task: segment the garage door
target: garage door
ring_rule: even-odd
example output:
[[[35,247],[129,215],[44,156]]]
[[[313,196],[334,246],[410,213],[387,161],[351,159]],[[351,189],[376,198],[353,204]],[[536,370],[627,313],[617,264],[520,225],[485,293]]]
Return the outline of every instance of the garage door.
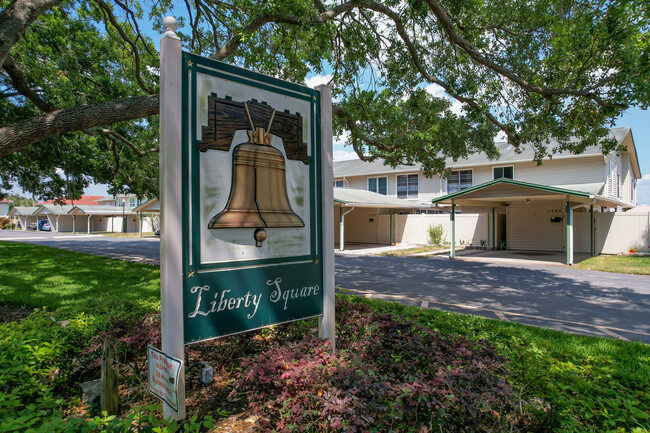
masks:
[[[522,204],[512,204],[508,210],[508,248],[518,250],[553,251],[564,251],[565,223],[565,214],[562,201],[553,202]]]
[[[345,217],[345,242],[366,243],[378,243],[378,210],[374,208],[357,208]]]

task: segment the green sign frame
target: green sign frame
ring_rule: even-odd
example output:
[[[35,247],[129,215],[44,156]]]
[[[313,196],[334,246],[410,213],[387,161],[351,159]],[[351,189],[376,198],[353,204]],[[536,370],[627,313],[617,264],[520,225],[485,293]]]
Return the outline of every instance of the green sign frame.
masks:
[[[182,57],[182,228],[182,247],[184,343],[188,344],[301,319],[323,315],[323,233],[320,93],[315,90],[192,54],[183,52]],[[308,176],[309,191],[304,192],[309,204],[307,231],[309,244],[304,253],[265,257],[246,258],[232,261],[216,261],[204,260],[202,225],[200,221],[201,205],[202,158],[199,148],[199,99],[209,96],[197,90],[197,82],[205,77],[225,81],[300,102],[302,107],[309,106],[309,115],[304,117],[309,156],[308,168],[304,169]]]

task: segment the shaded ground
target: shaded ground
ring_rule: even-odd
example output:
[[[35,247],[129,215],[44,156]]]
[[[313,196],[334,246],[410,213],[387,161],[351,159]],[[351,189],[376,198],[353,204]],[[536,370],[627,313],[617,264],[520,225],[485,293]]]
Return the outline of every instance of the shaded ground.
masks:
[[[379,256],[336,256],[336,285],[357,294],[431,308],[479,315],[502,320],[508,320],[581,334],[606,336],[650,343],[650,276],[625,275],[581,270],[559,266],[545,266],[515,263],[502,263],[462,260],[450,260],[444,257],[418,258]]]

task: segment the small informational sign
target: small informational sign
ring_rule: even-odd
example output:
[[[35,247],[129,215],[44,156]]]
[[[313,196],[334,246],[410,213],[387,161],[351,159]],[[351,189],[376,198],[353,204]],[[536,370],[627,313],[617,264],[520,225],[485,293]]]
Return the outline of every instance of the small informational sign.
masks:
[[[150,346],[148,346],[148,355],[149,377],[148,384],[149,392],[167,403],[173,410],[178,411],[179,402],[178,393],[179,375],[183,364],[182,360],[170,356]]]
[[[285,322],[323,315],[323,232],[320,93],[315,90],[184,52],[183,65],[182,210],[182,224],[173,230],[183,230],[184,334],[186,344],[247,331]]]

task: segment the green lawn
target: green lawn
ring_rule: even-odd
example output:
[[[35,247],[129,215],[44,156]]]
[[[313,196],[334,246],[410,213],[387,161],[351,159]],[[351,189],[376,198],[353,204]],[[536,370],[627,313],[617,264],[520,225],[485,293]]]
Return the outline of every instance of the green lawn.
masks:
[[[433,252],[442,250],[449,249],[449,246],[419,246],[421,247],[416,247],[404,249],[398,249],[391,251],[384,252],[377,255],[390,256],[407,256],[422,253]]]
[[[85,307],[107,309],[116,308],[123,310],[138,309],[152,311],[159,309],[159,268],[155,266],[111,259],[103,257],[41,246],[19,243],[0,241],[0,304],[38,308],[45,307],[52,310],[63,308],[83,311]]]
[[[76,356],[106,324],[111,316],[129,313],[139,316],[159,310],[159,271],[156,267],[34,245],[0,242],[0,304],[36,308],[46,308],[19,322],[0,324],[0,384],[11,384],[0,388],[0,431],[46,431],[61,432],[102,430],[62,415],[61,408],[75,404],[79,392],[71,365]],[[469,315],[463,315],[356,297],[352,301],[371,304],[372,308],[433,329],[444,335],[459,334],[475,340],[485,339],[510,361],[512,382],[526,399],[536,398],[552,407],[555,418],[554,432],[648,432],[650,428],[650,395],[647,390],[650,379],[650,346],[611,339],[580,336]],[[32,430],[25,427],[30,423],[43,428]]]
[[[610,255],[600,255],[602,256],[593,257],[583,261],[575,265],[576,268],[599,271],[618,273],[635,274],[650,275],[650,256],[632,256]]]
[[[543,398],[550,402],[557,414],[559,424],[554,431],[569,432],[650,432],[650,345],[620,341],[609,338],[588,337],[484,318],[479,316],[458,314],[430,309],[425,310],[396,303],[358,298],[356,302],[369,303],[375,309],[390,313],[438,331],[443,335],[459,334],[475,340],[485,339],[498,348],[500,353],[510,359],[516,385],[521,388],[523,396]]]
[[[93,232],[93,234],[98,234],[104,236],[110,237],[131,238],[136,238],[140,237],[139,232],[129,232],[125,233],[111,232]],[[151,237],[155,236],[154,232],[143,232],[142,235],[144,237]]]

